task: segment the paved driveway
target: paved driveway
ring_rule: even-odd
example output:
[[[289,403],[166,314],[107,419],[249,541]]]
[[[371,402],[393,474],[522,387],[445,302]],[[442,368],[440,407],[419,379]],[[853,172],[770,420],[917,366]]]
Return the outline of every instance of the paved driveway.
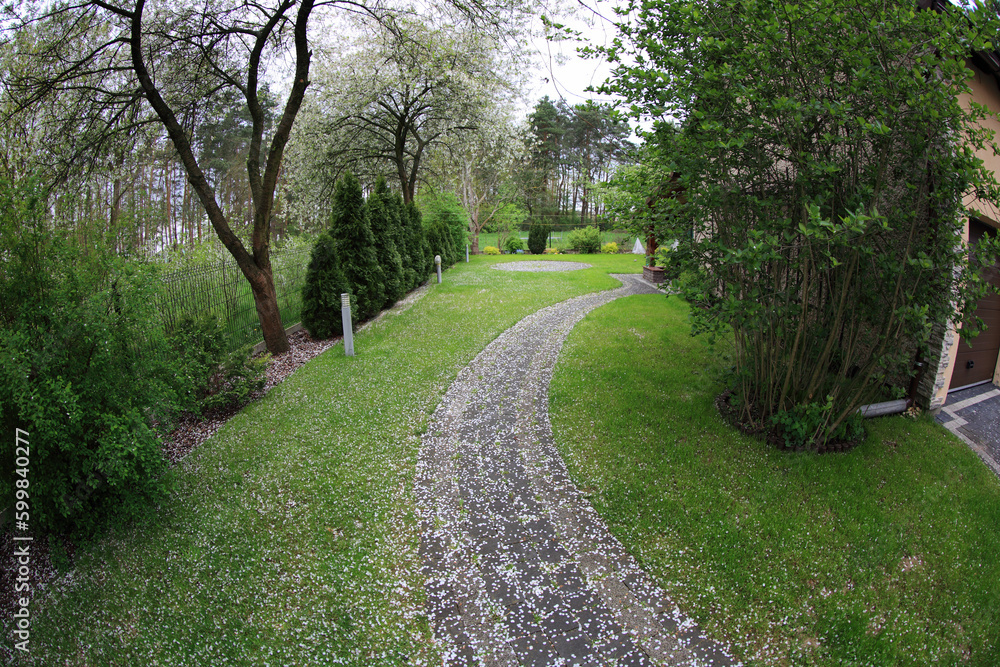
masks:
[[[936,417],[937,421],[968,443],[973,450],[1000,476],[1000,417],[1000,389],[988,383],[982,385],[950,393],[946,404]]]

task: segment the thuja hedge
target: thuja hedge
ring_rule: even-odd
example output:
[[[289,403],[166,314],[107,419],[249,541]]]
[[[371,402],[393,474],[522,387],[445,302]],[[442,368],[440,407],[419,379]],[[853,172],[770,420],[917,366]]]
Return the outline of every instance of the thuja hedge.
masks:
[[[384,178],[379,178],[366,201],[357,177],[348,173],[336,183],[333,199],[330,232],[322,235],[314,247],[303,289],[303,324],[312,335],[323,339],[342,333],[341,293],[351,294],[352,312],[358,321],[367,319],[393,304],[406,292],[423,283],[433,268],[433,256],[419,210],[411,204],[404,204],[400,195],[390,191]]]

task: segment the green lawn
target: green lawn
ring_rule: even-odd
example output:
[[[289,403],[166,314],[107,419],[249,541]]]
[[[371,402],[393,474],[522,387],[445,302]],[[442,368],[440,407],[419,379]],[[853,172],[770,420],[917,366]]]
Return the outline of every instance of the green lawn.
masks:
[[[591,313],[571,332],[551,386],[550,404],[555,435],[575,479],[622,542],[635,554],[675,602],[719,639],[731,642],[737,655],[753,665],[1000,665],[1000,482],[968,448],[926,416],[915,420],[900,416],[868,421],[868,440],[847,454],[785,453],[735,432],[718,417],[712,402],[722,390],[723,369],[728,365],[726,349],[689,336],[686,306],[676,298],[644,296],[618,300]]]
[[[79,553],[75,572],[32,602],[31,652],[22,663],[38,665],[410,665],[435,663],[423,612],[412,489],[420,432],[456,373],[500,333],[537,309],[573,296],[618,286],[606,273],[640,271],[632,256],[587,256],[594,269],[570,272],[520,273],[486,270],[487,265],[516,258],[478,257],[454,267],[410,309],[390,316],[355,337],[356,358],[345,358],[339,345],[306,365],[259,402],[248,407],[168,474],[174,486],[168,501],[149,511],[148,519]]]
[[[630,250],[635,240],[635,236],[630,236],[622,231],[607,231],[601,233],[601,242],[605,243],[613,241],[619,243],[619,249],[622,250],[622,241],[625,240],[628,246],[626,249]],[[498,234],[482,232],[479,236],[479,245],[480,251],[487,246],[498,247]],[[556,247],[566,242],[569,231],[552,231],[552,246]],[[527,246],[528,231],[517,232]]]

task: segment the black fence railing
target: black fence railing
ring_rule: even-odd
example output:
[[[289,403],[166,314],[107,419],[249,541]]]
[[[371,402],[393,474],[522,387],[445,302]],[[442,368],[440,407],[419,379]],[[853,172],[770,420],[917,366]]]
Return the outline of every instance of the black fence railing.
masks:
[[[227,257],[209,264],[166,272],[161,276],[164,287],[159,308],[166,330],[170,332],[184,314],[198,316],[205,313],[215,315],[222,324],[231,350],[263,341],[259,320],[249,284],[231,257]],[[283,325],[287,327],[300,320],[302,305],[301,292],[311,251],[308,247],[289,251],[272,253],[271,259],[277,299]]]

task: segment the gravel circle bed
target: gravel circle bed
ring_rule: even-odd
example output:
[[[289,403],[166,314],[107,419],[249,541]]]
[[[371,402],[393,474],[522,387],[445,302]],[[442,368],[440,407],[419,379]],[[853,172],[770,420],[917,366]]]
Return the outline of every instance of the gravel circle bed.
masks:
[[[622,296],[661,292],[637,275],[616,275],[623,287],[570,299],[534,313],[500,335],[460,372],[435,412],[422,439],[415,490],[422,536],[420,547],[427,599],[427,613],[447,664],[503,666],[588,664],[650,665],[734,665],[725,648],[706,638],[699,627],[673,604],[618,541],[570,478],[555,446],[548,416],[548,388],[562,343],[578,321],[594,309]]]
[[[520,261],[495,264],[492,268],[505,271],[536,272],[571,271],[592,268],[591,264],[579,262],[555,261]]]

